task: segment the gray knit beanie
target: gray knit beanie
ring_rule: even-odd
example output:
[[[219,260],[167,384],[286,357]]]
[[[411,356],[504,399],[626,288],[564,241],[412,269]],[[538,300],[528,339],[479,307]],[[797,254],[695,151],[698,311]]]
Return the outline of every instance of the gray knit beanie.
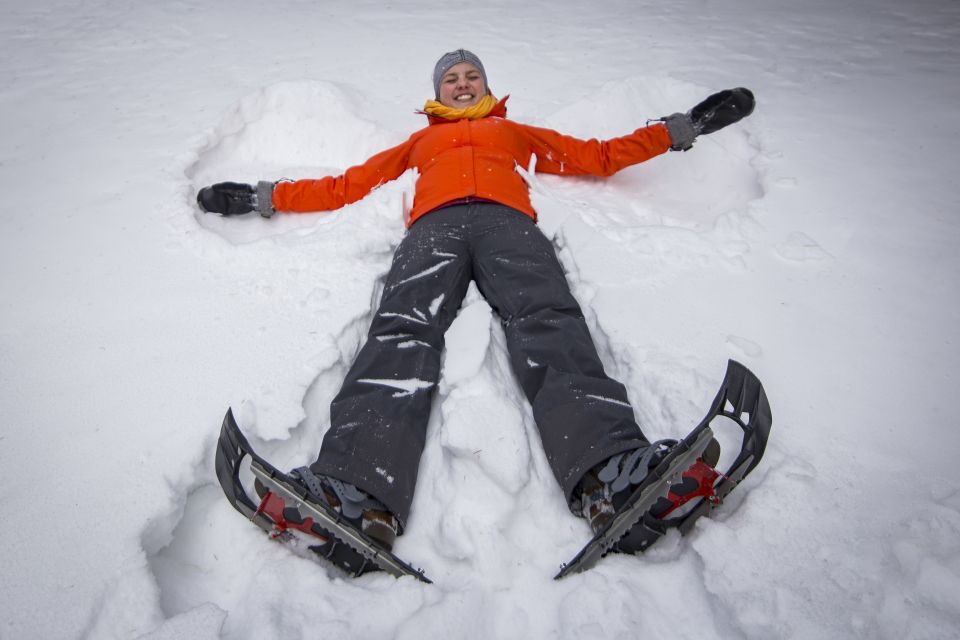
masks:
[[[444,54],[436,63],[433,75],[433,80],[435,91],[435,96],[439,99],[439,90],[442,79],[449,69],[457,64],[465,62],[471,64],[477,68],[483,77],[484,85],[488,87],[487,77],[481,61],[474,53],[464,49],[458,49],[458,50]]]

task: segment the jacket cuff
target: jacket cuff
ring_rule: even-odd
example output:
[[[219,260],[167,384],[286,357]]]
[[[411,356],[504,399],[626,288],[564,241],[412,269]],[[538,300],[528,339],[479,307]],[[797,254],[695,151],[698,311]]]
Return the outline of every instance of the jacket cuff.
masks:
[[[697,132],[690,118],[687,114],[676,113],[669,116],[664,117],[663,120],[667,127],[672,143],[671,149],[675,151],[686,151],[692,148],[694,140],[697,136]]]
[[[272,201],[273,192],[275,183],[268,181],[259,181],[257,185],[257,210],[261,216],[268,218],[272,217],[275,212]]]

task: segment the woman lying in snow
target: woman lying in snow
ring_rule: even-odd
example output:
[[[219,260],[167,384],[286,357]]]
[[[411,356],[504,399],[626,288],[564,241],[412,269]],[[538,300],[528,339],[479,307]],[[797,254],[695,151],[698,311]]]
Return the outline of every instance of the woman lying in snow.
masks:
[[[585,322],[550,241],[540,231],[521,172],[536,155],[536,170],[550,174],[606,176],[671,150],[689,150],[697,135],[713,132],[751,113],[754,98],[743,88],[717,93],[685,114],[677,113],[617,139],[584,141],[506,119],[506,98],[498,101],[490,91],[484,68],[477,55],[462,49],[442,55],[433,72],[435,98],[423,107],[430,124],[405,141],[334,177],[251,185],[223,182],[201,189],[197,200],[203,210],[228,215],[256,211],[269,218],[276,211],[316,211],[336,209],[357,200],[413,167],[419,172],[407,233],[398,247],[369,334],[331,407],[331,424],[316,462],[290,474],[313,494],[338,510],[348,521],[389,550],[408,519],[433,396],[440,374],[444,334],[456,316],[471,280],[501,319],[513,370],[530,403],[551,468],[573,511],[589,519],[595,532],[602,528],[631,489],[631,479],[645,474],[670,449],[667,441],[650,444],[635,420],[624,386],[606,375]]]

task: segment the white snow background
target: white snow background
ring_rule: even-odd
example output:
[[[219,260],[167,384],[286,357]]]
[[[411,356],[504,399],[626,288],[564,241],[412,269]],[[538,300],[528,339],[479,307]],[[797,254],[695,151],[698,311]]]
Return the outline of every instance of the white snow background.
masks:
[[[957,417],[960,237],[957,171],[960,142],[960,4],[947,0],[583,2],[144,2],[4,2],[0,36],[0,510],[0,634],[2,638],[953,638],[960,636],[960,445]],[[743,85],[756,92],[757,112],[742,123],[605,180],[532,176],[542,228],[554,241],[610,371],[627,385],[639,420],[650,437],[680,436],[700,420],[731,357],[746,363],[765,383],[775,420],[765,460],[725,505],[684,539],[671,534],[642,558],[611,556],[587,573],[554,582],[552,576],[589,536],[587,524],[569,514],[546,464],[531,416],[508,368],[501,329],[475,291],[451,330],[412,517],[395,550],[434,579],[433,586],[380,574],[350,580],[272,542],[224,501],[213,471],[214,447],[224,411],[232,405],[252,443],[281,469],[312,461],[328,423],[328,404],[360,343],[403,225],[402,212],[415,178],[410,174],[335,213],[226,219],[198,212],[195,190],[213,181],[317,176],[341,170],[401,140],[426,122],[414,113],[430,95],[431,68],[440,53],[463,46],[481,55],[496,95],[511,94],[510,118],[584,137],[625,135],[652,118],[688,108],[713,91]]]

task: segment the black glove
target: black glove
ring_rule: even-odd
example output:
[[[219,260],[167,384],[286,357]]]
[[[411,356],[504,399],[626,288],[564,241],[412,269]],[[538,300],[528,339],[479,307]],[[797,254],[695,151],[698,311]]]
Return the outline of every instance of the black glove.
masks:
[[[755,105],[755,100],[751,91],[742,87],[722,91],[714,94],[698,104],[686,114],[678,113],[662,118],[667,126],[673,143],[670,149],[686,151],[691,148],[697,135],[712,133],[738,121],[751,114]]]
[[[200,189],[197,195],[197,202],[202,211],[231,215],[243,214],[253,211],[258,211],[263,217],[269,217],[273,215],[272,194],[274,183],[262,181],[255,186],[249,184],[230,182],[222,182]]]

